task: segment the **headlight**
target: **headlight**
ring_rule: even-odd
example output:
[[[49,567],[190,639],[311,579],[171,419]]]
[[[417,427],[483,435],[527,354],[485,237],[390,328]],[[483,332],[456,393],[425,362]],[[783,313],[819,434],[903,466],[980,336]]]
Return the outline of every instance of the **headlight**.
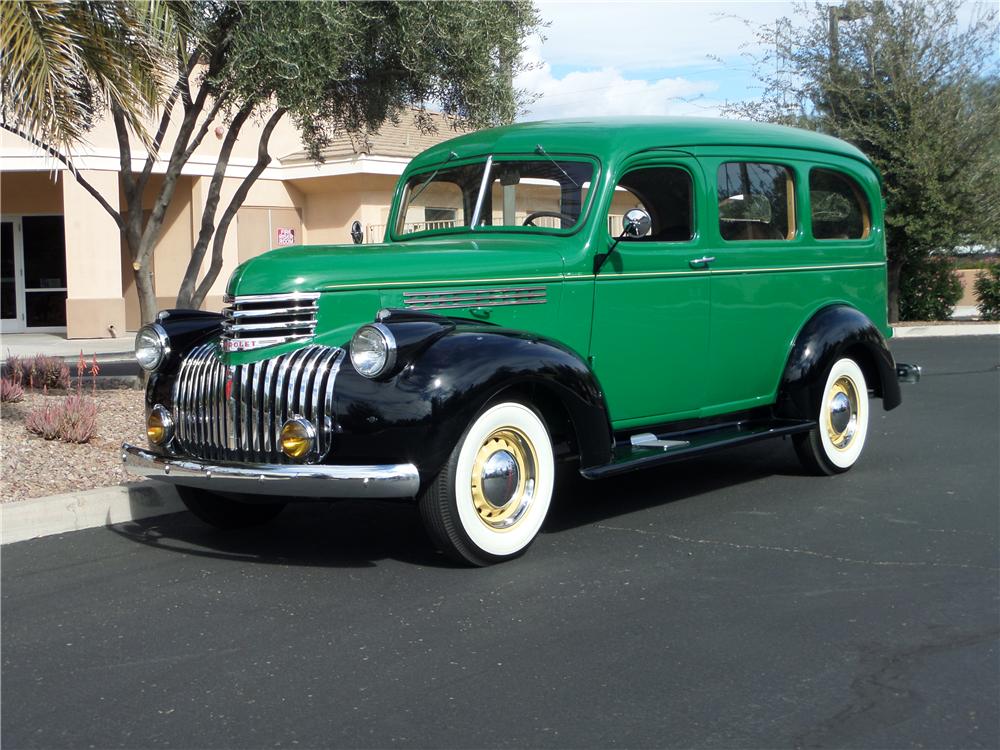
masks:
[[[164,362],[170,352],[169,339],[164,328],[157,323],[153,323],[142,327],[137,334],[135,340],[135,355],[138,362],[146,371],[154,371]]]
[[[396,342],[390,330],[382,324],[376,323],[362,326],[354,335],[351,341],[350,350],[351,361],[356,371],[367,378],[375,378],[388,371],[393,367],[396,357]]]

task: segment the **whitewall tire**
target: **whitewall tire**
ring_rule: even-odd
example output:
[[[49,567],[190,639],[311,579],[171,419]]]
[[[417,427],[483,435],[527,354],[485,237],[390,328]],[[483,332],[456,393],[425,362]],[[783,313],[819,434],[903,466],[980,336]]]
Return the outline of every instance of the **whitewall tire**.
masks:
[[[540,530],[550,507],[554,487],[555,467],[551,438],[540,415],[524,403],[509,401],[488,406],[470,425],[449,458],[447,464],[420,497],[420,511],[429,534],[438,547],[455,559],[472,565],[486,565],[517,557],[528,548]]]
[[[848,357],[835,361],[828,372],[818,410],[816,427],[807,434],[796,436],[795,447],[802,464],[812,472],[830,475],[846,471],[852,467],[860,457],[867,437],[869,421],[869,402],[867,385],[863,372],[855,361]]]

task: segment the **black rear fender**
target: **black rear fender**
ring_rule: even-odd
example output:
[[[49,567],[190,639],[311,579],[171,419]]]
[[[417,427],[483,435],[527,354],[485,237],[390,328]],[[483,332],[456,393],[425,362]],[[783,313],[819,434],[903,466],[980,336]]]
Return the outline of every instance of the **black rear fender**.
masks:
[[[775,410],[779,417],[799,419],[814,419],[820,402],[828,370],[833,363],[842,357],[850,357],[856,361],[864,374],[869,388],[881,399],[886,410],[891,410],[902,402],[893,358],[884,337],[871,320],[858,310],[846,305],[833,305],[820,310],[803,326],[792,348],[782,378]]]

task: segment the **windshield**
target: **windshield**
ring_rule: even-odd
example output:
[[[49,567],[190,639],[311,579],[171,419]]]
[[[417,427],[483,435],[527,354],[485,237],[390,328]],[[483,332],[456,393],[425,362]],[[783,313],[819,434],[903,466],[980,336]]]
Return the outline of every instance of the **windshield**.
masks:
[[[471,228],[474,221],[476,231],[494,228],[526,228],[533,230],[561,231],[574,228],[580,221],[595,168],[592,162],[543,158],[492,160],[459,166],[441,168],[413,176],[407,182],[397,220],[396,235],[405,235],[426,231]],[[487,168],[489,172],[485,184],[483,178]]]

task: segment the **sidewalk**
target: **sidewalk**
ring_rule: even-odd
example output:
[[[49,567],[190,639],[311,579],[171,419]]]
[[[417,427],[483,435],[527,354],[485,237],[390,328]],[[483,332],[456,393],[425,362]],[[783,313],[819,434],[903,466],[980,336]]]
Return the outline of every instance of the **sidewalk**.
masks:
[[[82,350],[85,359],[89,360],[95,354],[99,362],[122,361],[131,361],[133,357],[135,333],[126,332],[116,338],[84,339],[67,339],[64,334],[42,333],[29,333],[3,334],[0,338],[0,359],[6,359],[9,354],[24,357],[39,354],[76,359]]]
[[[1000,335],[1000,322],[936,322],[927,324],[913,323],[893,325],[893,338],[941,337],[966,336]]]

